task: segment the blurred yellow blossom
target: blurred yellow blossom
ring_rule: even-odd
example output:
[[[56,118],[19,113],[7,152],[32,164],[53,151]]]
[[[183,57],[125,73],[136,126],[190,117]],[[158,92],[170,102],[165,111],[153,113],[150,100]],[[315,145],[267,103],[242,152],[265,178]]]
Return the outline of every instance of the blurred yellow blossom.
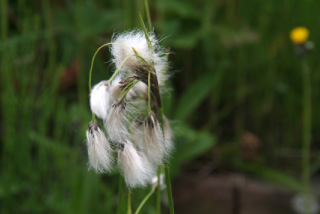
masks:
[[[290,38],[293,43],[298,44],[302,44],[306,42],[308,38],[309,34],[309,32],[307,28],[303,27],[297,27],[292,30],[291,30],[290,34]]]

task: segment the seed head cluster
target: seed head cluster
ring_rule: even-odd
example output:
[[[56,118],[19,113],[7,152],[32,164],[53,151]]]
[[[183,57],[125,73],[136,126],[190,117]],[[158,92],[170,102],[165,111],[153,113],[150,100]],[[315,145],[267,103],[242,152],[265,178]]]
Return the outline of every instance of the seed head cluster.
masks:
[[[128,188],[141,187],[151,183],[153,178],[156,174],[158,166],[164,164],[167,160],[173,148],[172,139],[172,133],[168,119],[162,113],[161,95],[167,78],[167,70],[166,53],[152,32],[146,34],[142,31],[135,31],[114,35],[111,48],[112,60],[115,66],[115,72],[109,80],[104,80],[97,84],[93,87],[90,96],[90,105],[92,113],[97,117],[103,121],[105,133],[100,127],[95,118],[90,122],[87,132],[87,139],[89,162],[90,167],[99,173],[108,172],[113,169],[114,162],[117,162],[117,166],[124,178]]]

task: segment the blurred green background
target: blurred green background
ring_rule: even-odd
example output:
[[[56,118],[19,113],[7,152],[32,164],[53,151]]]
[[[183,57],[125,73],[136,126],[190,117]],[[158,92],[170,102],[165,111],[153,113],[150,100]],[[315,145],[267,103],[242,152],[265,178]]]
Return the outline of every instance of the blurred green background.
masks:
[[[315,43],[316,48],[307,58],[311,69],[313,110],[312,118],[311,167],[312,175],[316,176],[320,166],[319,144],[320,136],[320,99],[320,62],[319,58],[320,30],[320,5],[318,1],[274,0],[263,1],[249,0],[149,0],[151,15],[155,31],[164,47],[170,47],[173,53],[170,57],[172,78],[168,84],[172,94],[165,96],[166,115],[171,119],[175,134],[176,149],[172,156],[171,169],[173,179],[189,171],[193,172],[192,163],[215,163],[209,173],[214,175],[224,171],[243,173],[286,188],[293,192],[300,191],[302,116],[302,82],[300,62],[289,39],[289,31],[296,26],[306,26],[310,32],[310,40]],[[0,188],[0,213],[115,213],[117,202],[118,174],[98,175],[88,170],[85,134],[91,115],[88,103],[88,73],[92,56],[99,46],[110,41],[113,33],[140,27],[138,11],[145,17],[144,1],[140,0],[95,0],[44,0],[40,1],[12,0],[0,0],[1,33],[0,37],[1,71],[0,89],[1,93],[0,136],[1,143]],[[113,70],[108,49],[104,49],[99,54],[94,66],[93,80],[94,84],[110,76]],[[134,190],[132,207],[136,207],[148,190]],[[154,213],[152,198],[144,208],[144,213]]]

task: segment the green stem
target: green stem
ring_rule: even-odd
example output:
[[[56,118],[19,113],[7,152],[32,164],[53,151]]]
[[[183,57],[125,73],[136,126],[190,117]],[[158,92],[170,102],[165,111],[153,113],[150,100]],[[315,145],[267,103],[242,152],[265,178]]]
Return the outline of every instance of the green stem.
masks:
[[[94,62],[96,56],[101,49],[107,46],[112,45],[120,45],[122,44],[110,43],[106,43],[98,48],[95,53],[92,59],[89,74],[89,79],[88,84],[89,90],[89,94],[91,93],[92,85],[92,74]],[[119,67],[113,74],[109,80],[111,82],[119,72],[123,65],[128,59],[130,57],[135,55],[129,55],[131,56],[127,56],[122,62]],[[95,121],[96,119],[96,118],[93,112],[92,115],[92,120]]]
[[[152,54],[154,50],[152,44],[152,43],[150,39],[146,28],[142,17],[141,14],[142,13],[139,13],[140,23],[142,27],[144,33],[148,44],[148,48],[152,51]]]
[[[160,124],[162,132],[164,135],[163,122],[163,114],[162,103],[160,95],[158,86],[158,82],[156,74],[154,74],[153,79],[153,84],[157,85],[153,87],[156,87],[154,95],[157,97],[157,111]],[[169,168],[168,163],[166,163],[165,170],[165,177],[167,188],[167,192],[169,203],[170,210],[170,214],[174,214],[174,208],[172,194],[170,178],[169,173]],[[140,57],[136,50],[133,47],[133,50],[136,55],[136,57],[140,58],[147,65],[149,69],[148,76],[148,111],[150,112],[149,106],[150,107],[151,107],[150,103],[151,97],[150,95],[151,91],[150,86],[151,88],[151,71],[153,71],[153,69],[151,69],[149,64],[145,62],[146,61],[141,57]],[[146,28],[141,15],[139,12],[140,22],[142,27],[148,44],[149,49],[153,52],[154,50],[151,42]],[[159,200],[161,199],[156,199]]]
[[[131,203],[131,193],[129,189],[128,191],[128,201],[127,210],[127,214],[132,214]]]
[[[121,92],[120,96],[121,98],[125,98],[128,92],[133,88],[135,84],[139,82],[140,81],[136,80],[127,85],[125,89]]]
[[[109,80],[110,83],[113,79],[114,79],[121,69],[124,64],[130,57],[135,56],[135,54],[131,55],[130,55],[125,58],[121,63],[119,67],[117,69],[113,74]]]
[[[172,193],[170,177],[169,171],[169,167],[168,163],[166,163],[164,168],[165,170],[165,180],[167,188],[167,193],[169,204],[169,206],[170,214],[174,214],[174,207]],[[159,107],[158,110],[158,116],[161,128],[163,133],[164,133],[163,130],[163,111],[162,107]]]
[[[89,94],[91,93],[92,83],[92,74],[94,62],[96,56],[101,49],[109,45],[114,44],[112,43],[108,43],[106,44],[105,44],[99,47],[96,51],[92,59],[89,73],[89,80],[88,84],[89,90]],[[95,121],[96,119],[95,115],[94,114],[93,112],[92,115],[92,120]]]
[[[91,92],[91,88],[92,76],[92,72],[95,58],[98,52],[103,48],[109,45],[111,45],[114,43],[107,43],[103,45],[98,48],[95,53],[92,59],[91,64],[90,70],[89,73],[89,80],[88,84],[89,88],[89,93]]]
[[[151,196],[154,192],[155,190],[155,188],[153,187],[146,197],[145,197],[138,207],[135,213],[136,214],[138,214],[142,208],[143,206],[146,202]]]
[[[92,78],[92,74],[94,62],[96,56],[101,49],[107,46],[112,45],[120,45],[122,44],[114,43],[107,43],[103,45],[98,48],[95,53],[92,59],[91,64],[90,70],[89,73],[89,82],[88,80],[89,93],[91,92]],[[129,56],[127,56],[123,61],[117,70],[112,76],[109,81],[112,81],[121,68],[122,66],[125,62],[131,55]]]
[[[146,12],[148,23],[149,31],[152,31],[152,25],[150,13],[149,7],[148,0],[146,0],[144,1],[145,5]]]
[[[307,63],[306,59],[303,59],[301,64],[302,68],[303,84],[303,126],[302,147],[302,179],[304,187],[304,196],[305,202],[304,204],[306,213],[310,213],[310,196],[311,192],[310,185],[310,156],[311,134],[311,130],[312,122],[311,117],[312,113],[311,104],[312,106],[311,99],[312,91],[311,87],[310,70]]]
[[[167,193],[168,197],[169,205],[170,214],[174,214],[174,207],[172,194],[171,183],[170,179],[169,168],[168,164],[166,164],[165,169],[165,178],[167,189]]]

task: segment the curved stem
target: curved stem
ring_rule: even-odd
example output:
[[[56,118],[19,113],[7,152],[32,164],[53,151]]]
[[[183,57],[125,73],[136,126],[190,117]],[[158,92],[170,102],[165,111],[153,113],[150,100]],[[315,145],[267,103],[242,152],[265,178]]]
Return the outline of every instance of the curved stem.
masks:
[[[98,48],[93,56],[91,63],[89,74],[89,80],[88,84],[89,90],[89,94],[91,93],[92,83],[92,74],[94,62],[96,56],[101,49],[107,46],[114,44],[115,43],[107,43],[103,45]],[[92,120],[95,121],[96,119],[97,118],[95,116],[93,112],[92,115]]]
[[[89,83],[88,81],[89,92],[90,94],[91,90],[92,74],[94,62],[96,56],[99,51],[103,48],[110,45],[121,45],[123,44],[115,43],[107,43],[103,45],[98,48],[95,53],[92,59],[89,73]],[[120,69],[121,67],[123,63],[120,65]],[[114,74],[112,77],[114,78],[113,76],[115,76]],[[118,70],[120,70],[119,68]]]
[[[125,98],[128,92],[133,88],[135,84],[139,82],[140,81],[136,80],[127,85],[125,89],[121,92],[120,96],[121,98]]]
[[[145,198],[144,198],[138,207],[135,213],[136,214],[138,214],[142,208],[143,206],[146,202],[151,196],[154,192],[155,191],[155,187],[154,186]]]
[[[89,84],[88,82],[89,90],[89,94],[91,91],[91,87],[92,73],[94,61],[97,54],[101,49],[107,46],[114,44],[115,43],[107,43],[103,45],[98,48],[95,53],[92,59],[91,64],[90,70],[89,73]]]
[[[109,80],[111,82],[116,76],[117,75],[124,64],[130,57],[135,56],[135,54],[131,55],[130,55],[125,58],[121,63],[120,65],[114,73]]]

